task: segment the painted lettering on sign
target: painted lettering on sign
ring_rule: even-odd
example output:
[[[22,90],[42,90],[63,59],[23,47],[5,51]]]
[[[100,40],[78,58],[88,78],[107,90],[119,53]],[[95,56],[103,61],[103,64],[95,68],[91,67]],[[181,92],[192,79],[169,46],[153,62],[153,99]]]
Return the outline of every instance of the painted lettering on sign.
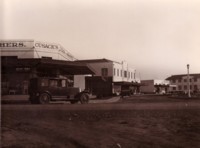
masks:
[[[23,67],[25,68],[19,67],[18,68],[17,66],[16,71],[20,72],[24,71],[23,72],[32,70],[28,67]]]
[[[72,61],[74,57],[70,54],[64,49],[60,46],[58,45],[45,43],[37,42],[35,42],[35,47],[38,48],[54,49],[57,49],[59,53],[60,51],[63,55],[68,57],[72,59]]]
[[[11,48],[16,47],[26,47],[24,43],[22,42],[16,42],[2,43],[1,41],[0,46],[1,47],[13,47]]]
[[[64,50],[62,49],[58,50],[61,52],[72,59],[74,58],[74,57]]]
[[[57,45],[48,44],[44,43],[35,43],[35,47],[42,48],[55,49],[59,49],[59,46]]]

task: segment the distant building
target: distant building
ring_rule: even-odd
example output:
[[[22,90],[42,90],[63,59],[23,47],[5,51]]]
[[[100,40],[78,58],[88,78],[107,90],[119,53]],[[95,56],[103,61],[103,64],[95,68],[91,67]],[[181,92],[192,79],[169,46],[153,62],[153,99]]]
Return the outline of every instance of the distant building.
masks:
[[[155,80],[151,79],[153,80],[141,80],[141,82],[142,86],[140,87],[141,93],[146,93],[153,94],[151,93],[163,94],[167,93],[169,90],[169,81],[165,80]]]
[[[173,75],[167,78],[168,79],[165,79],[170,81],[170,91],[181,91],[187,93],[188,89],[187,83],[188,85],[187,78],[187,74],[183,74],[181,75]],[[189,76],[190,88],[191,92],[196,92],[200,91],[200,74],[190,74]]]
[[[106,96],[114,94],[118,94],[124,89],[132,89],[133,92],[138,92],[139,90],[139,85],[140,81],[135,75],[135,69],[134,69],[125,62],[116,62],[111,60],[105,59],[93,59],[89,60],[78,60],[78,62],[85,63],[96,73],[92,76],[84,76],[86,77],[80,76],[75,76],[74,79],[75,86],[83,87],[81,88],[90,90],[93,94],[101,96]]]

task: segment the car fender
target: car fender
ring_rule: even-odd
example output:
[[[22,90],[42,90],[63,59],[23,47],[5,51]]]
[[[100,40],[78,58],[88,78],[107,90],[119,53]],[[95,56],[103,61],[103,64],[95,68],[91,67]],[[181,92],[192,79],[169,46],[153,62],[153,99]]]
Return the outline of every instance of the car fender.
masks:
[[[42,94],[45,93],[49,95],[50,97],[50,99],[52,99],[52,95],[49,91],[45,90],[47,91],[43,91],[39,92],[39,96],[38,97]]]
[[[79,99],[82,94],[84,94],[88,95],[89,98],[89,93],[85,91],[79,93],[74,97],[78,99]]]

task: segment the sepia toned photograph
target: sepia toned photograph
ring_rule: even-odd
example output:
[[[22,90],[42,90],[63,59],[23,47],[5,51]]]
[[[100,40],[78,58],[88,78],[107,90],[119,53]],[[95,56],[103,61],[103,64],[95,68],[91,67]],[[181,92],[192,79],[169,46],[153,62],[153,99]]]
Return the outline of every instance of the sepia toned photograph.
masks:
[[[5,148],[200,148],[200,0],[194,0],[61,0],[0,0],[0,76],[0,98],[1,136],[0,147]]]

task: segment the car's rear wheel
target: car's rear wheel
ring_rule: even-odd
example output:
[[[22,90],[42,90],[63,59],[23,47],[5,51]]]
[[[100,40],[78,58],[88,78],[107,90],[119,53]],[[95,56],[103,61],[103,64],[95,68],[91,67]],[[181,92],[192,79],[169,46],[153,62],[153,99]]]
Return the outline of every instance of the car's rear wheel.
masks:
[[[39,99],[39,103],[42,104],[48,104],[50,100],[50,96],[46,93],[44,93],[40,95]]]
[[[89,101],[89,96],[87,94],[83,93],[82,95],[81,93],[80,100],[81,104],[87,104]]]

